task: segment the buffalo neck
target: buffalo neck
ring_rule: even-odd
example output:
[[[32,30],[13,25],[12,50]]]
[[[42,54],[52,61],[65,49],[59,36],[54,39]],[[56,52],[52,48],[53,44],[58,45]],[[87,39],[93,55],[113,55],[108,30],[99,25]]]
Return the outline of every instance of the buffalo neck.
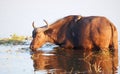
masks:
[[[66,17],[57,21],[49,26],[49,29],[50,27],[53,31],[51,34],[50,38],[51,38],[53,42],[54,39],[54,42],[52,43],[58,44],[62,44],[63,43],[65,39],[65,35],[66,33],[67,27],[69,24],[69,22],[74,18],[71,16],[67,16],[69,17]]]

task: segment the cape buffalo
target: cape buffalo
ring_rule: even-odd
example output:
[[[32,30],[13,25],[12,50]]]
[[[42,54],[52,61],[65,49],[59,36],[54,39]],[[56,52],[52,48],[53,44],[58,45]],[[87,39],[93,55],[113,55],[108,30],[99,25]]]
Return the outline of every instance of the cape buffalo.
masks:
[[[118,36],[116,27],[106,18],[101,16],[93,16],[85,17],[77,15],[70,15],[58,20],[54,23],[48,26],[39,27],[35,27],[34,25],[34,21],[32,24],[34,28],[33,33],[32,35],[33,39],[30,46],[30,49],[34,52],[44,44],[47,42],[50,42],[59,45],[60,47],[67,48],[73,48],[75,49],[77,48],[88,51],[98,50],[96,51],[103,50],[101,51],[108,50],[109,50],[112,58],[113,60],[113,66],[112,68],[114,73],[117,68],[118,64]],[[44,20],[46,22],[47,26],[49,24]]]

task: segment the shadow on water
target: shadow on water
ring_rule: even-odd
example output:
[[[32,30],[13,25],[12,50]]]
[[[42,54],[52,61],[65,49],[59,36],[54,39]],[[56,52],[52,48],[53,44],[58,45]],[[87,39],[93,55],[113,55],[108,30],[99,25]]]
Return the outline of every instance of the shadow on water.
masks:
[[[112,58],[111,60],[110,55],[107,51],[101,52],[102,51],[96,52],[92,52],[88,51],[86,52],[85,50],[73,49],[65,49],[58,47],[55,48],[49,52],[47,52],[40,50],[34,53],[31,58],[32,58],[34,65],[33,64],[35,72],[41,70],[45,70],[47,74],[112,74]]]

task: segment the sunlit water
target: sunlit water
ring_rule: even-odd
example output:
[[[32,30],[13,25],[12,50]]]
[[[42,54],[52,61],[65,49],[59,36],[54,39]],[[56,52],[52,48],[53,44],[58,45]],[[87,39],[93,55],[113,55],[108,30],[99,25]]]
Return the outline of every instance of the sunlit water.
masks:
[[[60,69],[54,69],[50,66],[51,69],[47,70],[49,69],[43,69],[42,66],[40,71],[38,67],[38,71],[36,67],[36,71],[34,72],[35,69],[33,64],[34,64],[33,58],[32,60],[31,57],[31,53],[30,55],[29,45],[10,45],[6,46],[4,45],[0,45],[0,74],[44,74],[48,73],[48,72],[52,74],[53,73],[61,71]],[[45,45],[41,48],[39,50],[43,52],[39,52],[43,54],[40,56],[47,56],[44,58],[48,59],[47,57],[51,56],[55,59],[56,58],[55,53],[56,52],[52,52],[50,51],[52,51],[54,47],[57,47],[54,45],[47,44]],[[120,74],[120,66],[118,68],[118,74]],[[60,66],[56,65],[56,67],[61,68]],[[120,61],[119,61],[119,65],[120,65]],[[120,50],[119,53],[120,55]],[[50,52],[51,52],[52,53],[48,53]],[[55,62],[54,59],[53,61]],[[120,56],[119,59],[120,60]],[[51,58],[50,60],[52,60]],[[59,62],[58,60],[57,62]],[[119,47],[120,49],[120,46]],[[43,53],[44,52],[46,53]]]

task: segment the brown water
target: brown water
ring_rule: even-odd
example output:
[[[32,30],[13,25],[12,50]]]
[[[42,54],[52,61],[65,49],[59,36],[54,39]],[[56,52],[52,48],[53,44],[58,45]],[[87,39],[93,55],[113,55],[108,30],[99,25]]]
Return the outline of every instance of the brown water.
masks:
[[[88,51],[83,50],[85,51],[78,49],[63,49],[58,47],[56,48],[55,48],[49,52],[47,52],[40,50],[34,53],[31,58],[33,59],[34,66],[34,70],[37,71],[42,70],[46,70],[47,72],[47,74],[112,74],[113,69],[112,68],[112,58],[111,60],[110,55],[107,51],[100,52],[102,51],[95,52],[97,51],[93,52],[86,50]]]

